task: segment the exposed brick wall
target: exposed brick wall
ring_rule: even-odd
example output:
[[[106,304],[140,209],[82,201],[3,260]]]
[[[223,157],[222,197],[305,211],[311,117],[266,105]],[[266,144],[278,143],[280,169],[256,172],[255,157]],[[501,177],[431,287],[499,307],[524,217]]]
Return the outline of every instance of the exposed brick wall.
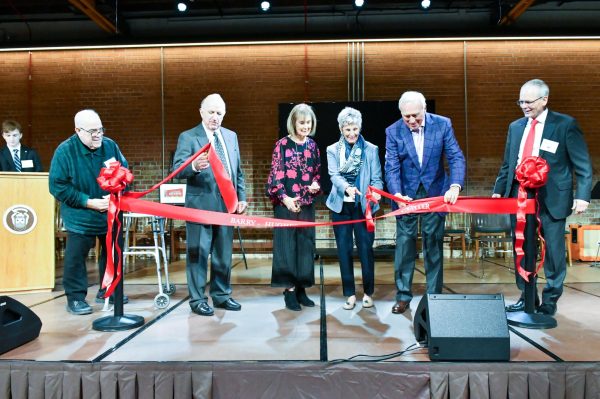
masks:
[[[166,174],[179,133],[199,123],[198,105],[201,98],[212,92],[221,92],[228,106],[224,126],[239,132],[243,167],[246,172],[251,215],[271,216],[271,207],[263,192],[273,146],[278,134],[278,103],[312,101],[347,101],[347,43],[282,44],[201,46],[36,51],[32,52],[31,77],[29,82],[29,52],[3,52],[0,58],[0,83],[5,95],[0,98],[1,118],[17,118],[25,128],[24,142],[37,148],[47,169],[55,147],[73,131],[73,116],[80,108],[89,107],[98,110],[110,137],[116,139],[129,161],[136,177],[135,190],[147,188]],[[501,162],[508,124],[522,114],[514,102],[524,81],[536,77],[546,80],[551,87],[550,108],[576,116],[585,133],[597,171],[600,146],[598,135],[600,100],[595,94],[599,89],[600,40],[542,40],[496,41],[457,41],[367,42],[365,46],[365,100],[396,100],[404,90],[418,90],[436,101],[436,112],[452,118],[457,138],[468,160],[466,192],[471,195],[488,195]],[[599,223],[600,207],[593,203],[590,214],[568,220],[584,223]],[[377,238],[394,237],[394,221],[378,223]],[[247,230],[243,236],[268,238],[272,232]],[[321,203],[318,220],[329,220],[329,214]],[[332,237],[331,229],[319,229],[319,237]],[[31,113],[31,131],[27,130],[29,109]]]

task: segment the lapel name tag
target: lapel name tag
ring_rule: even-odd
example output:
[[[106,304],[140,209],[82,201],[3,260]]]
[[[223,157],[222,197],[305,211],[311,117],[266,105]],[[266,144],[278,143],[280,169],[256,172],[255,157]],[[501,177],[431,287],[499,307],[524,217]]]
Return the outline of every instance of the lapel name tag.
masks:
[[[32,168],[34,167],[33,162],[32,160],[21,160],[21,164],[22,168]]]
[[[555,154],[559,144],[558,142],[546,139],[544,139],[541,144],[540,146],[540,150],[541,150]]]
[[[107,169],[112,163],[117,162],[115,158],[113,157],[111,157],[111,158],[105,161],[104,164]]]

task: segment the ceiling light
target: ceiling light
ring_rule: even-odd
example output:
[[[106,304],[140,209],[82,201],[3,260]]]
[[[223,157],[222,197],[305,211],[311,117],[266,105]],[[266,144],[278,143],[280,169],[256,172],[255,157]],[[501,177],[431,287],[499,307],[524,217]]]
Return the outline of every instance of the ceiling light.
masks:
[[[354,0],[354,3],[355,7],[359,7],[357,8],[363,7],[363,6],[365,2],[364,0]]]
[[[429,9],[429,8],[431,4],[431,0],[422,0],[421,3],[421,8],[425,10]]]
[[[260,7],[263,12],[267,12],[270,8],[270,6],[271,6],[269,1],[263,1],[260,3]]]
[[[176,1],[176,9],[180,12],[186,12],[188,8],[188,6],[187,2],[183,1]]]

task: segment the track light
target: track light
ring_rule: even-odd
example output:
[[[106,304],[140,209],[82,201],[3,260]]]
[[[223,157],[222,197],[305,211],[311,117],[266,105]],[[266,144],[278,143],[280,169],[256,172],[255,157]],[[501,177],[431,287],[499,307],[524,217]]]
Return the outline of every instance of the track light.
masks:
[[[423,10],[428,10],[431,4],[431,0],[422,0],[420,5]]]
[[[176,1],[175,3],[177,11],[182,12],[182,13],[187,11],[188,9],[188,2],[186,1],[182,1],[182,0],[180,1]]]
[[[260,7],[263,12],[268,12],[271,6],[269,1],[263,1],[260,3]]]
[[[365,2],[364,0],[354,0],[354,3],[355,7],[359,8],[363,7],[363,6]]]

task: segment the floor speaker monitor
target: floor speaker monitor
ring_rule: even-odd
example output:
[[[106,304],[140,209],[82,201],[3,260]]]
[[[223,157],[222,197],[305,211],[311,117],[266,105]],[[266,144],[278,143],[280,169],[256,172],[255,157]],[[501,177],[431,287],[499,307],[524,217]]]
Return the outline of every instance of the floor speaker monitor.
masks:
[[[0,296],[0,354],[7,352],[32,340],[38,337],[41,329],[42,324],[40,318],[26,306],[11,297],[5,296]]]
[[[422,299],[418,306],[414,321],[414,330],[417,341],[425,344],[428,348],[430,359],[444,361],[508,361],[510,357],[510,338],[505,310],[504,299],[501,294],[468,295],[462,294],[426,294]]]

